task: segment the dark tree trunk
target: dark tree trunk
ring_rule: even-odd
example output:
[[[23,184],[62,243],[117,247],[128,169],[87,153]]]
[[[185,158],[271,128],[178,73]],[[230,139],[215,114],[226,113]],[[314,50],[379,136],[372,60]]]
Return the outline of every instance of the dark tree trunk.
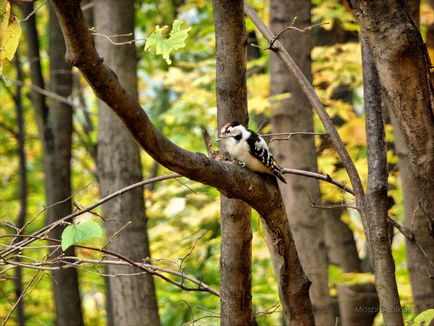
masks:
[[[25,145],[25,133],[24,112],[24,108],[22,102],[22,94],[20,86],[16,86],[15,97],[16,122],[17,126],[17,136],[18,146],[17,150],[19,159],[19,198],[20,204],[19,213],[17,218],[16,227],[23,232],[22,228],[24,227],[27,213],[27,196],[28,192],[27,181],[27,175]],[[14,283],[16,298],[18,300],[22,294],[23,290],[22,283],[22,268],[18,265],[15,269]],[[16,308],[17,318],[17,322],[19,326],[25,325],[25,320],[24,299],[21,299]],[[16,69],[16,79],[19,81],[23,81],[23,74],[20,61],[20,56],[16,52],[14,61]]]
[[[387,218],[388,208],[387,191],[388,187],[387,178],[387,161],[383,114],[382,113],[381,89],[379,77],[370,48],[363,36],[361,41],[362,51],[364,98],[364,103],[366,118],[366,128],[368,152],[368,183],[366,195],[366,214],[369,227],[365,229],[370,248],[369,254],[375,273],[375,282],[384,321],[386,325],[403,325],[403,321],[395,274],[395,265],[391,250],[391,243]]]
[[[251,257],[252,253],[251,243],[252,235],[250,206],[241,200],[230,199],[221,194],[221,255],[220,259],[221,271],[221,325],[250,325],[255,323],[252,308],[251,277]],[[248,121],[247,104],[246,71],[246,35],[244,21],[243,0],[233,1],[223,1],[215,0],[213,5],[216,34],[216,59],[217,63],[216,90],[218,113],[218,129],[228,122],[237,121],[247,125]],[[224,144],[221,145],[224,151]]]
[[[312,207],[311,200],[320,203],[320,193],[318,180],[294,175],[285,175],[288,185],[280,184],[288,217],[302,264],[312,284],[310,294],[314,310],[315,320],[318,325],[333,325],[335,317],[331,299],[329,295],[327,269],[328,262],[324,236],[324,227],[322,211]],[[272,120],[273,132],[313,131],[313,117],[311,107],[294,77],[288,73],[286,67],[275,54],[271,52],[270,59],[271,80],[270,85],[270,95],[274,95],[291,92],[290,98],[272,102]],[[314,139],[310,134],[305,136],[297,136],[288,141],[281,141],[272,143],[272,148],[279,164],[285,167],[300,169],[317,172],[316,153]],[[278,33],[291,24],[293,18],[297,16],[297,26],[306,27],[310,25],[310,1],[290,1],[272,0],[270,12],[270,26],[274,33]],[[310,32],[304,33],[290,30],[282,34],[279,39],[292,56],[305,75],[311,80],[311,65],[310,54],[312,43]]]
[[[142,180],[142,172],[138,146],[122,123],[104,103],[100,101],[99,108],[98,157],[98,169],[102,196]],[[135,261],[139,261],[150,256],[143,192],[141,188],[134,191],[129,192],[103,205],[103,213],[106,219],[106,226],[108,239],[127,223],[131,221],[130,225],[123,229],[109,244],[110,249]],[[109,278],[114,325],[160,325],[154,284],[152,276],[147,274],[137,277],[119,277]],[[134,1],[98,0],[95,4],[95,22],[98,32],[107,35],[134,33]],[[125,85],[127,90],[136,98],[137,94],[137,57],[134,45],[115,46],[102,37],[95,39],[98,48],[106,63],[112,67],[120,81]],[[133,268],[128,267],[110,266],[107,271],[114,275],[123,273],[134,272]]]
[[[412,173],[409,158],[409,150],[399,126],[398,122],[390,109],[390,115],[394,133],[394,142],[396,153],[398,157],[398,164],[404,200],[404,204],[405,226],[414,233],[416,241],[420,243],[432,261],[434,261],[434,239],[431,235],[427,223],[425,214],[419,206],[419,202],[424,201],[416,180]],[[421,312],[434,306],[434,281],[428,275],[433,275],[434,271],[430,270],[425,258],[421,254],[412,242],[407,241],[407,260],[410,277],[413,296],[417,311]],[[414,21],[417,26],[419,25],[419,14],[420,0],[409,0],[410,11]],[[427,207],[427,204],[421,203],[421,207]],[[429,40],[427,38],[427,45],[429,46]],[[429,32],[426,37],[429,38]]]
[[[48,206],[52,204],[59,203],[47,208],[47,224],[71,213],[71,200],[65,198],[70,198],[71,193],[70,170],[72,122],[72,108],[65,104],[52,100],[51,105],[51,110],[48,108],[45,97],[36,92],[32,92],[32,102],[36,112],[36,116],[43,149],[46,197]],[[82,315],[77,272],[74,268],[65,270],[53,272],[53,289],[55,301],[57,325],[83,325]],[[72,81],[71,68],[64,60],[65,47],[62,35],[55,14],[50,10],[49,44],[50,48],[50,91],[65,97],[71,94]],[[31,15],[29,19],[24,23],[24,30],[27,40],[30,65],[30,72],[32,83],[40,88],[44,88],[44,81],[42,75],[39,52],[39,40],[36,25],[35,15]],[[29,15],[33,10],[33,3],[21,3],[24,16]],[[51,236],[59,239],[62,231],[62,227],[52,231]],[[73,249],[69,249],[66,254],[74,255]]]

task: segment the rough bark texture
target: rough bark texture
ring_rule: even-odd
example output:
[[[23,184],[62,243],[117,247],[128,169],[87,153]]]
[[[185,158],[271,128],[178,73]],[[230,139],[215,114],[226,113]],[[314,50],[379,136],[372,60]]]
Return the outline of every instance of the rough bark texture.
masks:
[[[99,102],[98,160],[98,170],[102,197],[123,187],[142,180],[142,174],[139,149],[136,143],[122,123],[105,103]],[[135,261],[139,261],[150,256],[143,193],[143,189],[139,188],[123,195],[103,205],[103,214],[107,220],[105,224],[108,239],[127,223],[132,222],[110,242],[109,248],[113,251],[123,255]],[[113,313],[113,321],[115,325],[160,325],[153,279],[151,275],[145,274],[139,277],[122,277],[110,278],[110,289]],[[134,1],[99,0],[95,2],[95,24],[98,32],[107,35],[125,34],[134,32]],[[136,76],[137,58],[134,45],[115,46],[103,38],[96,38],[96,44],[106,63],[110,64],[116,72],[118,78],[133,97],[137,98],[137,80]],[[110,266],[107,272],[114,274],[133,272],[134,268],[130,267]]]
[[[418,187],[417,182],[412,173],[409,158],[409,150],[399,126],[398,122],[390,110],[390,116],[393,128],[395,150],[398,157],[398,164],[404,201],[405,226],[414,233],[415,238],[421,245],[433,262],[434,260],[434,239],[430,234],[425,214],[419,207],[419,202],[425,200]],[[417,250],[412,242],[407,241],[407,262],[410,276],[413,298],[418,312],[434,307],[434,280],[429,278],[429,275],[434,275],[434,271],[430,270],[429,266],[421,253]],[[412,18],[417,26],[419,25],[419,14],[420,0],[409,0],[409,4]],[[422,208],[428,206],[427,204],[422,204]],[[429,42],[427,39],[427,46]]]
[[[280,185],[285,203],[286,210],[302,264],[312,284],[310,294],[314,310],[315,320],[318,325],[333,325],[335,317],[331,299],[328,293],[328,283],[327,270],[328,262],[324,236],[324,227],[322,211],[312,207],[311,201],[320,202],[319,180],[288,174],[284,176],[288,183]],[[273,132],[313,131],[313,120],[312,109],[310,105],[293,75],[288,74],[287,69],[280,59],[272,52],[270,59],[271,80],[270,85],[270,95],[275,95],[290,92],[290,98],[278,101],[272,101],[272,122]],[[281,141],[272,143],[272,150],[280,165],[286,167],[317,172],[316,154],[314,137],[310,135],[301,135],[293,138],[289,141]],[[291,24],[292,20],[297,16],[297,26],[305,27],[310,25],[310,2],[302,0],[294,1],[271,0],[270,13],[270,26],[274,33],[278,33]],[[302,33],[290,29],[280,36],[279,40],[288,51],[303,73],[311,80],[311,66],[310,53],[312,45],[310,32]]]
[[[250,325],[255,324],[252,308],[251,277],[251,256],[252,252],[251,243],[252,236],[251,219],[251,210],[248,204],[240,200],[228,198],[221,194],[220,204],[221,210],[221,255],[220,259],[221,271],[221,325]],[[215,27],[217,68],[216,75],[216,90],[218,114],[218,130],[227,122],[238,121],[247,126],[248,121],[247,104],[246,69],[246,35],[244,23],[243,0],[233,1],[226,1],[214,0],[213,5]],[[223,150],[225,144],[220,144]]]
[[[391,109],[396,117],[409,150],[409,160],[411,168],[424,199],[423,204],[427,205],[422,208],[429,222],[431,234],[433,234],[434,216],[433,204],[434,200],[434,141],[434,114],[433,77],[429,70],[430,63],[423,41],[410,15],[406,2],[398,0],[375,1],[351,0],[354,14],[361,28],[361,32],[372,51],[379,75],[381,83],[385,90]]]
[[[62,201],[62,202],[47,209],[47,224],[52,222],[71,213],[71,199],[66,200],[71,194],[70,167],[72,123],[72,111],[71,107],[53,100],[50,104],[50,110],[47,105],[45,97],[32,91],[32,102],[35,109],[40,137],[42,141],[46,199],[48,205]],[[52,273],[57,325],[83,325],[82,315],[77,272],[74,268],[62,271],[56,271]],[[56,17],[50,8],[49,44],[50,48],[50,91],[65,97],[71,94],[72,81],[71,66],[61,57],[65,50],[65,46]],[[24,24],[24,30],[28,43],[28,55],[30,63],[30,73],[32,84],[44,89],[44,81],[42,76],[39,53],[39,41],[34,14]],[[33,3],[21,3],[21,7],[25,16],[33,11]],[[59,239],[63,228],[58,228],[52,232],[51,236]],[[66,252],[67,255],[73,255],[74,251],[71,249]]]
[[[376,288],[379,296],[381,310],[385,325],[403,325],[403,320],[395,275],[395,265],[391,250],[391,242],[387,220],[388,208],[387,191],[388,187],[387,178],[387,158],[381,96],[381,88],[378,73],[373,58],[371,50],[365,39],[362,36],[362,57],[363,73],[364,103],[366,118],[366,128],[368,152],[368,183],[366,195],[366,214],[369,227],[364,229],[369,242],[371,261],[374,267]]]
[[[266,175],[260,175],[236,165],[211,159],[202,154],[189,152],[177,146],[161,135],[153,125],[145,111],[141,108],[136,99],[123,88],[114,74],[102,61],[94,47],[80,8],[78,0],[71,0],[66,2],[62,0],[51,0],[56,10],[67,44],[67,60],[77,66],[90,84],[98,97],[109,105],[112,110],[118,115],[141,146],[155,159],[167,168],[179,173],[191,179],[214,187],[227,197],[241,199],[257,210],[267,224],[268,238],[272,240],[268,242],[276,274],[284,312],[288,320],[298,325],[311,325],[314,321],[308,292],[310,284],[301,267],[295,248],[278,187],[274,177]]]

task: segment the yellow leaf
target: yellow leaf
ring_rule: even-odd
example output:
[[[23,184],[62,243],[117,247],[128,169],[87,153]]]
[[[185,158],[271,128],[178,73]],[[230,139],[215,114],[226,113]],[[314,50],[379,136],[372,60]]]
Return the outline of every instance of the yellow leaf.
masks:
[[[4,65],[12,60],[14,56],[18,46],[21,34],[21,28],[20,24],[18,20],[15,16],[11,14],[11,10],[9,1],[4,1],[3,5],[0,9],[2,13],[1,19],[0,40],[0,74],[2,73],[2,69]]]

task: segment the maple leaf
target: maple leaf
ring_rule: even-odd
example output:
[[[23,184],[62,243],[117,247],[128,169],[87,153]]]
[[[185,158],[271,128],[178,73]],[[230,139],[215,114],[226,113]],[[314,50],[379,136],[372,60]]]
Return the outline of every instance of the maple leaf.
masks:
[[[185,29],[181,29],[182,21],[180,20],[174,20],[171,31],[168,38],[167,35],[163,35],[163,31],[169,27],[164,25],[161,29],[159,25],[157,25],[154,32],[150,34],[146,41],[144,49],[145,51],[149,51],[153,48],[155,48],[155,53],[162,56],[168,64],[171,64],[170,55],[172,51],[181,48],[185,46],[185,39],[187,38],[190,27]]]

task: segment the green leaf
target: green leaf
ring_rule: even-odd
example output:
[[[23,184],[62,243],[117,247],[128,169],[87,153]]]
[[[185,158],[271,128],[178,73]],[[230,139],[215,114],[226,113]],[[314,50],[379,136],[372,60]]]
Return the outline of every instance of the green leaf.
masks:
[[[2,74],[3,67],[6,63],[11,62],[13,58],[17,49],[21,34],[21,27],[19,22],[17,18],[11,14],[10,5],[9,1],[4,1],[0,9],[0,70],[0,74]]]
[[[171,64],[170,55],[172,51],[181,48],[185,46],[185,39],[187,38],[190,27],[186,29],[181,29],[182,21],[180,20],[175,20],[168,38],[164,34],[163,36],[163,31],[169,27],[164,25],[161,29],[157,24],[155,31],[149,35],[146,41],[144,49],[146,51],[150,51],[151,48],[155,48],[155,52],[157,55],[161,54],[163,58],[168,63],[166,64]]]
[[[434,319],[434,309],[429,309],[422,312],[415,317],[414,322],[418,325],[430,325],[431,321],[433,321]]]
[[[64,251],[73,245],[93,238],[102,236],[102,229],[99,224],[94,221],[85,221],[80,223],[67,226],[64,230],[61,237],[62,241],[61,242],[62,250]]]

